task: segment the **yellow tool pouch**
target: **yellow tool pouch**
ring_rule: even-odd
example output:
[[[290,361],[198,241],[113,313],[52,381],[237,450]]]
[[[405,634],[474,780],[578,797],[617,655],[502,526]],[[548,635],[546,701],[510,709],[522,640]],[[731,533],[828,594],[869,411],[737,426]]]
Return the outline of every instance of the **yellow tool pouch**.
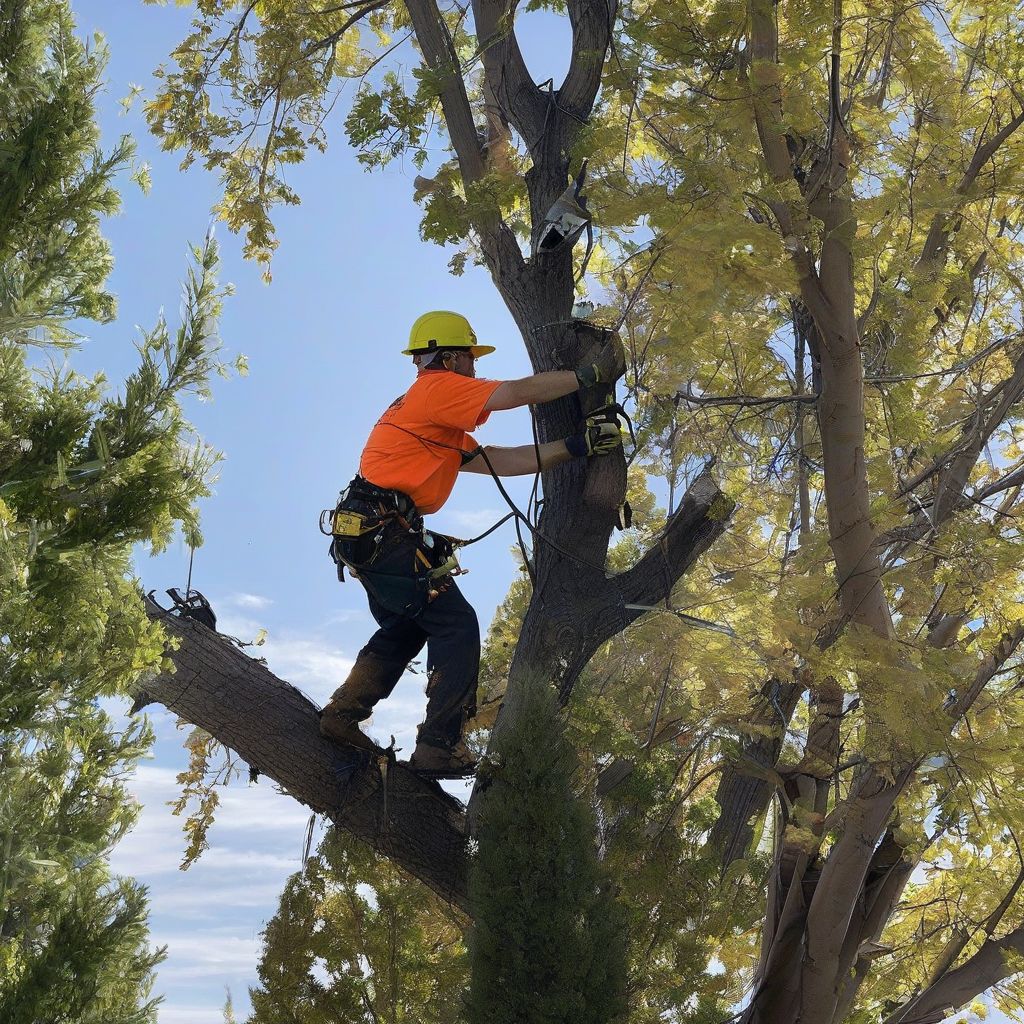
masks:
[[[371,530],[376,529],[380,522],[379,517],[375,517],[374,521],[368,526],[366,517],[358,513],[341,509],[336,509],[333,515],[332,534],[337,537],[356,538]]]
[[[336,565],[339,580],[344,581],[344,569],[346,565],[355,573],[356,568],[371,563],[376,557],[383,534],[383,526],[392,518],[375,512],[366,514],[344,507],[340,503],[336,508],[324,510],[321,514],[320,523],[321,532],[331,537],[329,552]]]
[[[382,519],[380,515],[368,516],[339,507],[332,510],[328,509],[322,512],[320,526],[321,530],[325,535],[350,539],[358,538],[376,529],[381,525]]]

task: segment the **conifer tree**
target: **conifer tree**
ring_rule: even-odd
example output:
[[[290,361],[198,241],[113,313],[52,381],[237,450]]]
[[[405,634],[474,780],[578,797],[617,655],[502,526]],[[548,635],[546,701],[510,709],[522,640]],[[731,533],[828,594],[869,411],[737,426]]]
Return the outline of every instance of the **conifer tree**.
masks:
[[[142,675],[159,670],[163,649],[161,630],[149,623],[130,561],[133,544],[165,545],[179,523],[197,540],[195,500],[204,493],[214,457],[192,434],[179,403],[188,392],[203,391],[218,364],[215,329],[221,293],[216,284],[217,252],[212,240],[197,250],[184,293],[184,324],[175,332],[162,320],[140,341],[138,368],[115,394],[101,376],[88,380],[55,360],[39,368],[26,358],[31,346],[68,348],[74,340],[70,318],[112,319],[116,303],[103,286],[111,266],[99,221],[119,205],[114,174],[127,169],[132,147],[124,139],[107,155],[100,153],[93,101],[103,73],[105,53],[78,40],[65,0],[1,0],[0,5],[0,623],[0,1019],[11,1024],[144,1024],[155,1019],[152,970],[163,954],[148,947],[145,890],[130,879],[113,877],[106,857],[138,814],[123,781],[152,741],[149,727],[138,718],[119,728],[101,706],[101,698],[130,695]]]
[[[423,885],[338,829],[327,831],[315,855],[286,884],[277,913],[267,925],[259,968],[260,987],[250,990],[253,1010],[247,1024],[278,1024],[282,1019],[307,1024],[463,1024],[462,997],[466,974],[466,961],[458,919]]]
[[[470,897],[475,913],[470,939],[471,975],[468,1018],[471,1024],[605,1024],[624,1019],[626,964],[625,922],[613,895],[610,878],[596,859],[597,826],[592,808],[574,791],[579,778],[576,755],[565,734],[554,688],[536,680],[530,683],[520,715],[497,735],[491,747],[476,831],[478,847],[470,873]]]

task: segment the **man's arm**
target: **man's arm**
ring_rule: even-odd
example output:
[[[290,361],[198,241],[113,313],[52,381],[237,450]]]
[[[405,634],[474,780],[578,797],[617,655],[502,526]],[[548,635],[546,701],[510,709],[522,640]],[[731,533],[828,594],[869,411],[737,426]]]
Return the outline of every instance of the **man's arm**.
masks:
[[[609,332],[587,353],[581,366],[574,370],[545,371],[519,380],[502,382],[491,394],[484,405],[486,411],[502,410],[543,403],[563,397],[585,387],[613,384],[625,371],[625,355],[617,334]],[[532,468],[526,472],[536,471]]]
[[[510,409],[551,401],[577,391],[581,385],[574,370],[557,370],[544,372],[517,380],[502,382],[486,401],[483,409],[490,411]],[[535,467],[522,472],[536,472]],[[501,449],[507,451],[511,451],[519,449]]]
[[[513,447],[487,446],[483,449],[495,473],[500,476],[528,475],[547,469],[572,458],[567,448],[564,439],[540,444],[537,448],[532,444]],[[478,454],[460,468],[462,472],[489,474],[491,471],[482,455]],[[537,458],[539,448],[540,465]]]
[[[461,471],[480,473],[494,473],[500,476],[525,475],[548,469],[570,459],[604,455],[621,447],[622,437],[617,418],[595,415],[585,421],[583,433],[538,445],[533,444],[514,447],[487,446],[476,449],[476,454],[461,466]]]

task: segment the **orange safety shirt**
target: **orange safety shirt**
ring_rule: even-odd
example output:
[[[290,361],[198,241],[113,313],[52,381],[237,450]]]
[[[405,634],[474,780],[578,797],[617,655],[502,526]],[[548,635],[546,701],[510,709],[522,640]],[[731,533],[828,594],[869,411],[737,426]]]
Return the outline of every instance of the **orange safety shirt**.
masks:
[[[449,497],[462,464],[461,452],[474,450],[476,444],[469,432],[486,422],[490,413],[483,407],[502,381],[466,377],[449,370],[429,370],[421,372],[407,392],[392,403],[371,431],[360,461],[360,475],[378,487],[398,490],[408,495],[421,513],[430,513],[439,509]]]

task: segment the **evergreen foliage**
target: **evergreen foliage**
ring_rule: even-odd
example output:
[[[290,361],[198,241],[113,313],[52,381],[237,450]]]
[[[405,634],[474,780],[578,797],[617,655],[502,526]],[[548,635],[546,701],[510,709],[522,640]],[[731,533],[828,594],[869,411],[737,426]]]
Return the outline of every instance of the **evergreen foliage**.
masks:
[[[534,680],[517,720],[503,724],[492,742],[477,829],[478,847],[471,872],[470,895],[475,917],[470,936],[471,976],[468,1019],[473,1024],[605,1024],[624,1019],[626,987],[625,919],[615,900],[611,879],[598,862],[594,811],[574,790],[579,775],[576,754],[566,738],[554,689]]]
[[[151,1024],[157,1002],[142,998],[151,990],[153,969],[163,958],[162,952],[147,951],[146,899],[144,890],[128,880],[119,880],[93,890],[79,884],[73,887],[71,898],[60,898],[51,914],[44,943],[35,951],[12,986],[0,989],[0,1019],[10,1024]]]
[[[161,669],[163,653],[162,631],[148,621],[130,561],[133,544],[161,548],[179,524],[198,541],[195,500],[205,494],[215,455],[195,438],[180,408],[183,395],[206,392],[210,375],[218,370],[216,326],[222,292],[216,284],[217,250],[211,239],[194,251],[195,264],[185,285],[183,325],[173,331],[162,318],[138,345],[139,366],[116,394],[101,375],[87,380],[65,365],[28,360],[29,346],[66,349],[75,337],[67,322],[74,317],[110,320],[116,305],[104,287],[111,259],[98,222],[118,206],[115,174],[126,169],[132,148],[124,139],[107,155],[99,151],[93,99],[104,69],[104,53],[77,40],[67,0],[0,0],[0,766],[0,1020],[14,1024],[145,1024],[155,1019],[151,972],[163,953],[148,947],[145,890],[131,880],[112,877],[106,856],[134,822],[138,811],[123,782],[153,740],[147,724],[139,719],[118,728],[100,704],[103,698],[130,695],[144,675]]]
[[[278,1024],[285,1019],[300,1024],[461,1024],[463,1018],[461,998],[466,966],[459,925],[428,889],[342,832],[333,828],[325,835],[315,855],[286,884],[277,913],[264,930],[264,947],[259,966],[260,987],[250,990],[253,1011],[247,1024]]]
[[[23,342],[34,328],[46,327],[51,341],[72,337],[65,321],[76,316],[104,321],[112,319],[117,305],[103,286],[111,265],[109,249],[99,230],[99,217],[117,211],[120,200],[112,176],[132,156],[131,140],[123,137],[108,155],[98,150],[99,131],[94,116],[93,97],[100,83],[106,55],[101,44],[88,49],[75,35],[70,7],[64,0],[0,0],[0,188],[0,333]]]

